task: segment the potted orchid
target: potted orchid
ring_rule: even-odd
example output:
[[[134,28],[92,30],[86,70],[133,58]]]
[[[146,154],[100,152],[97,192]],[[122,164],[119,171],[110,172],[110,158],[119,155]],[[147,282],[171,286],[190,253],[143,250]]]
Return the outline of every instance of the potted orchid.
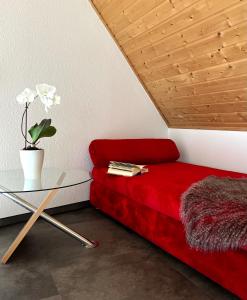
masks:
[[[40,101],[44,104],[46,113],[53,105],[60,104],[60,97],[56,93],[56,87],[45,84],[38,84],[35,91],[28,88],[24,89],[24,91],[16,97],[18,103],[25,106],[21,121],[21,132],[25,142],[24,148],[20,150],[20,157],[25,179],[35,179],[40,178],[43,164],[44,156],[44,150],[39,148],[38,145],[41,138],[54,136],[56,132],[56,128],[53,126],[51,126],[51,119],[43,119],[39,124],[37,123],[32,126],[28,130],[28,110],[30,106],[36,99],[40,99]],[[30,135],[30,139],[28,138],[28,134]]]

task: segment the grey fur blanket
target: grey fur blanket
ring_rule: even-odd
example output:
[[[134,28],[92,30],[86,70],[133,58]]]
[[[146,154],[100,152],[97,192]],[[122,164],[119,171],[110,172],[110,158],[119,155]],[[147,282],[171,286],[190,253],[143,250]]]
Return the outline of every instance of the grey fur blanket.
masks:
[[[210,176],[192,185],[183,195],[181,199],[180,216],[185,227],[186,237],[188,242],[191,247],[200,250],[212,252],[215,251],[223,251],[237,249],[247,246],[247,178],[223,178],[214,176]]]

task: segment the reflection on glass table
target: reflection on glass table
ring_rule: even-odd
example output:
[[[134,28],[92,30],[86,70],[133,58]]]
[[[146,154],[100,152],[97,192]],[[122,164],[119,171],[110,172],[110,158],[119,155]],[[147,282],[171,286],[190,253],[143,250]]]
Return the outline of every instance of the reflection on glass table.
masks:
[[[4,193],[8,191],[12,193],[20,193],[41,191],[64,188],[84,183],[92,179],[91,178],[88,172],[80,169],[65,170],[59,169],[44,169],[40,178],[36,180],[25,179],[23,175],[23,171],[20,169],[16,170],[0,171],[0,186],[5,189],[3,192],[1,189],[0,193]],[[59,187],[56,186],[56,183],[59,177],[62,173],[66,173],[65,174],[63,181]]]

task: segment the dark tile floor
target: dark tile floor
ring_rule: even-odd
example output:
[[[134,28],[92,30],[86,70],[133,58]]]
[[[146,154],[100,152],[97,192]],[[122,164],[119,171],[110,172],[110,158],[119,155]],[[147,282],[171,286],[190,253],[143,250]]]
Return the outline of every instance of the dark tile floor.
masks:
[[[9,264],[0,266],[0,300],[38,299],[61,300],[145,300],[194,299],[199,300],[218,299],[222,300],[237,299],[226,291],[206,278],[119,224],[92,208],[88,208],[56,216],[60,220],[78,232],[83,233],[89,237],[100,241],[100,247],[93,249],[83,248],[80,243],[41,220],[36,224],[15,253]],[[1,256],[24,224],[19,224],[0,228],[0,252]]]

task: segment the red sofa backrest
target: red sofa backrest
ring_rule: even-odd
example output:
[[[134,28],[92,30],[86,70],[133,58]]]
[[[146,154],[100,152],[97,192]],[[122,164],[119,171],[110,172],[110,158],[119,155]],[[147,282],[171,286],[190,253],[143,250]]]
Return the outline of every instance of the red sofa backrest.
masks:
[[[176,145],[172,140],[168,139],[99,139],[91,142],[89,147],[89,151],[91,158],[93,162],[96,167],[107,167],[110,161],[116,161],[133,163],[138,164],[157,164],[159,163],[176,161],[180,155]]]

